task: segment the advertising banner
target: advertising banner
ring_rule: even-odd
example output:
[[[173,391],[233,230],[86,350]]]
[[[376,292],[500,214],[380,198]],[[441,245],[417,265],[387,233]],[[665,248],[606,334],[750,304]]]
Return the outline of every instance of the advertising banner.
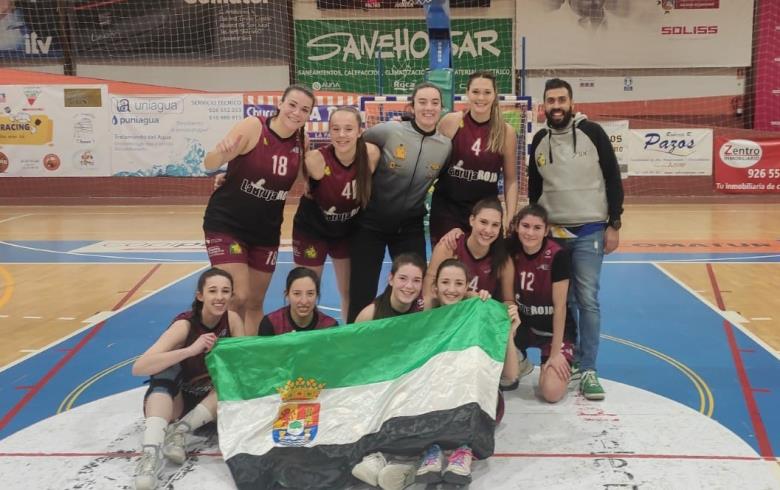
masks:
[[[106,85],[70,85],[66,86],[46,85],[8,85],[0,87],[0,176],[109,176],[111,166],[110,151],[105,142],[109,140],[108,110],[105,105],[108,97]]]
[[[243,116],[243,103],[241,95],[215,95],[184,94],[152,97],[112,95],[111,99],[112,173],[117,176],[192,176],[205,175],[203,161],[207,152],[214,147]]]
[[[429,42],[425,21],[421,19],[397,19],[382,21],[333,20],[323,21],[305,20],[295,21],[296,78],[316,90],[328,90],[365,93],[409,94],[416,84],[422,81],[429,62]],[[489,69],[496,73],[499,93],[513,93],[512,58],[513,35],[512,19],[453,19],[451,29],[455,75],[455,93],[465,93],[467,76],[474,70]]]
[[[340,106],[347,106],[358,107],[359,99],[355,94],[334,94],[330,95],[316,95],[316,101],[305,127],[311,142],[318,142],[328,139],[328,133],[330,114]],[[274,115],[281,101],[281,94],[270,94],[266,92],[259,92],[255,93],[245,93],[243,98],[244,102],[244,117],[258,116],[269,117]]]
[[[203,58],[206,54],[220,59],[265,59],[288,60],[289,18],[287,2],[280,0],[242,2],[187,0],[136,0],[129,2],[77,0],[70,19],[73,47],[77,58],[98,59],[113,59]]]
[[[56,0],[39,0],[38,2],[4,1],[0,2],[0,60],[42,60],[58,58],[62,57],[62,51],[57,34],[57,30],[59,17]]]
[[[715,143],[714,190],[723,193],[767,194],[780,193],[780,138],[764,139],[732,139],[722,136],[717,136]]]
[[[526,66],[530,69],[546,69],[555,68],[572,69],[676,67],[684,68],[701,67],[736,67],[751,66],[753,12],[754,0],[703,0],[601,1],[525,0],[516,15],[517,34],[527,39]]]
[[[600,121],[598,122],[605,131],[609,138],[619,166],[621,177],[624,179],[628,177],[629,159],[629,146],[631,139],[629,132],[629,120],[617,120],[615,121]]]
[[[653,129],[629,130],[629,175],[636,176],[663,176],[676,175],[699,176],[712,174],[712,155],[713,133],[711,129]]]

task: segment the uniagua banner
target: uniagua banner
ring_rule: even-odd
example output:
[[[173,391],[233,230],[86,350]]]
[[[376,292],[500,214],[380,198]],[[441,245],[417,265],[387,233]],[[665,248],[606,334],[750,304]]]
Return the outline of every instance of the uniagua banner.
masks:
[[[203,163],[206,153],[216,145],[243,116],[243,95],[219,95],[180,94],[167,96],[111,95],[110,102],[111,149],[113,156],[113,176],[192,176],[205,175]]]
[[[294,333],[272,337],[221,339],[206,359],[218,396],[218,424],[220,449],[238,489],[273,488],[343,488],[351,479],[350,469],[367,454],[380,450],[393,454],[418,455],[434,442],[449,450],[468,443],[477,458],[484,459],[493,454],[498,387],[509,333],[509,321],[505,306],[493,300],[484,302],[477,298],[425,312],[317,331]]]
[[[364,93],[409,94],[416,84],[422,81],[429,64],[429,41],[425,21],[421,19],[397,19],[384,21],[364,20],[295,20],[296,79],[314,89]],[[512,19],[452,19],[451,28],[456,93],[465,93],[467,77],[474,70],[489,69],[496,73],[499,93],[513,93],[513,40]]]
[[[780,194],[780,138],[730,138],[718,135],[715,140],[715,151],[716,157],[714,173],[714,188],[717,192],[726,193],[761,194]]]
[[[0,85],[0,176],[63,177],[77,176],[81,177],[106,176],[110,174],[111,164],[110,148],[106,143],[110,138],[107,112],[105,102],[108,98],[107,85],[72,85],[66,86],[44,85]]]
[[[754,0],[640,0],[600,1],[526,0],[518,3],[516,22],[518,35],[527,38],[526,65],[529,69],[619,68],[638,68],[742,67],[751,65]]]

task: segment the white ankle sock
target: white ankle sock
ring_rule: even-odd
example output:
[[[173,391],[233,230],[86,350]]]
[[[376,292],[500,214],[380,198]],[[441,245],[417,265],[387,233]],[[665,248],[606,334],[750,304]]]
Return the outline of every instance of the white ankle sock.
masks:
[[[210,411],[204,406],[199,404],[179,420],[184,423],[189,427],[189,431],[193,431],[206,424],[214,420],[214,418]]]
[[[168,425],[168,421],[165,419],[160,417],[150,416],[145,419],[145,428],[143,436],[143,446],[161,446],[164,439],[165,430]]]

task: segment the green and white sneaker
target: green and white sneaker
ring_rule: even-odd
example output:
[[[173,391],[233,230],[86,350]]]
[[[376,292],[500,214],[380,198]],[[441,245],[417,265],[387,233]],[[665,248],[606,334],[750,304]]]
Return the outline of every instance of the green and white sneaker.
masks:
[[[580,380],[582,376],[582,371],[580,370],[579,361],[575,361],[571,364],[570,371],[570,377],[569,381],[572,382],[570,381]]]
[[[580,383],[580,390],[584,397],[589,400],[603,400],[605,397],[605,392],[600,384],[595,370],[587,370],[582,373],[582,377]]]

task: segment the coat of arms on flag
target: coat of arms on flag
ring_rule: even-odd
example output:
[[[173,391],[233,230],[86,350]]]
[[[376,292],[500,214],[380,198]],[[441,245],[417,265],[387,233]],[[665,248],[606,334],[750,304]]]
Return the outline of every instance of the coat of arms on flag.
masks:
[[[272,436],[275,443],[279,446],[304,446],[316,437],[319,419],[320,403],[313,403],[325,385],[319,383],[314,379],[305,380],[299,377],[295,382],[289,380],[283,388],[277,388],[281,398],[282,404],[279,409],[277,417],[273,424]]]

